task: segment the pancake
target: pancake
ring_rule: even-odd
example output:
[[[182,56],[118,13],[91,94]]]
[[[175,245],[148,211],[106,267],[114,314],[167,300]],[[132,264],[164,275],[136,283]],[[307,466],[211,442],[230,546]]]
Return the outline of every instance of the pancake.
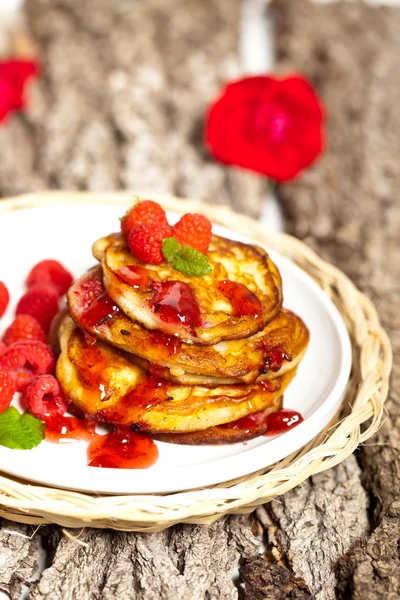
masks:
[[[245,339],[221,342],[216,346],[204,346],[181,343],[178,338],[146,329],[137,322],[130,319],[115,306],[111,312],[106,302],[107,316],[99,318],[98,304],[104,301],[105,290],[102,281],[102,271],[100,266],[87,273],[71,287],[68,293],[68,305],[70,314],[79,327],[95,337],[131,354],[138,364],[159,377],[182,385],[201,385],[214,386],[239,383],[249,383],[263,379],[272,379],[297,366],[304,354],[309,340],[309,333],[301,319],[289,311],[282,309],[276,318],[261,331]]]
[[[267,323],[273,320],[281,308],[282,300],[282,287],[279,272],[264,249],[213,235],[207,257],[212,268],[211,273],[200,277],[188,276],[176,270],[168,263],[157,265],[145,265],[133,256],[124,237],[117,233],[96,242],[93,247],[94,256],[102,261],[104,282],[108,294],[127,316],[149,329],[159,330],[169,335],[175,335],[185,342],[194,344],[213,345],[225,340],[245,338],[263,329]]]
[[[267,415],[277,411],[282,407],[282,397],[277,399],[271,407],[233,422],[219,425],[200,431],[185,433],[161,434],[153,434],[151,437],[162,442],[189,445],[215,445],[230,444],[248,441],[266,433],[268,429]]]
[[[60,328],[60,342],[61,350],[56,369],[57,378],[67,399],[98,421],[123,426],[130,426],[136,430],[152,434],[169,433],[184,433],[203,430],[239,419],[248,415],[274,406],[295,375],[296,369],[291,370],[282,376],[270,381],[249,385],[235,385],[212,388],[204,386],[181,386],[153,378],[129,360],[123,352],[99,341],[93,345],[76,326],[70,317],[66,317]]]

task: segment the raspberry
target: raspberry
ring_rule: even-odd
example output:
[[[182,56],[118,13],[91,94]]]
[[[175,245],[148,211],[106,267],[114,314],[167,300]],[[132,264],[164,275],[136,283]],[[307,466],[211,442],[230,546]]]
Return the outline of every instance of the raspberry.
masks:
[[[9,293],[7,288],[4,283],[0,280],[0,318],[3,316],[7,308],[9,301]]]
[[[162,251],[162,243],[163,239],[171,236],[171,229],[168,224],[155,224],[149,225],[141,224],[143,225],[138,225],[130,232],[128,239],[129,246],[132,253],[135,256],[144,263],[153,264],[160,264],[165,261]]]
[[[43,420],[49,419],[58,415],[64,415],[67,409],[68,405],[64,397],[57,379],[51,375],[39,375],[29,384],[25,390],[23,399],[31,413],[36,417]]]
[[[8,347],[4,354],[0,355],[0,368],[8,372],[13,379],[17,391],[23,391],[36,375],[48,374],[53,371],[55,364],[55,359],[53,354],[49,348],[43,343],[39,341],[25,341],[18,342]]]
[[[16,391],[14,382],[12,376],[6,371],[0,368],[0,413],[3,413],[9,406],[13,398],[15,391]]]
[[[40,324],[33,316],[21,314],[17,316],[13,323],[8,328],[5,332],[3,339],[6,345],[10,345],[16,342],[30,340],[36,340],[46,343],[46,336]]]
[[[7,347],[5,343],[1,341],[0,342],[0,357],[7,349]]]
[[[73,281],[72,275],[66,270],[62,264],[55,260],[48,259],[40,262],[31,270],[26,281],[27,288],[29,288],[37,284],[49,284],[54,286],[58,292],[59,296],[61,296],[67,292]]]
[[[212,226],[210,221],[205,216],[198,214],[186,214],[172,227],[172,235],[183,245],[187,245],[205,254],[207,253],[211,241],[212,231]]]
[[[49,330],[52,320],[58,311],[58,303],[59,299],[57,290],[52,285],[46,284],[36,284],[30,288],[20,300],[17,306],[16,314],[28,314],[36,318],[47,334]]]
[[[124,236],[128,238],[130,233],[137,225],[142,224],[150,225],[151,224],[161,224],[168,225],[165,212],[159,204],[150,200],[144,200],[129,210],[121,222],[121,229]]]

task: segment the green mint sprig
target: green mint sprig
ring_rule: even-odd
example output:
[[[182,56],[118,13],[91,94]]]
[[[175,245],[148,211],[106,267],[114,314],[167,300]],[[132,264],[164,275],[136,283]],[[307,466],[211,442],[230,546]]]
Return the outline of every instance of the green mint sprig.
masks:
[[[162,252],[167,262],[171,263],[175,269],[187,275],[198,277],[210,273],[212,269],[207,257],[196,249],[186,245],[182,247],[175,237],[164,238],[162,245]]]
[[[13,449],[27,450],[36,447],[44,438],[45,427],[44,423],[32,415],[26,412],[21,414],[15,407],[10,407],[0,415],[0,445]]]

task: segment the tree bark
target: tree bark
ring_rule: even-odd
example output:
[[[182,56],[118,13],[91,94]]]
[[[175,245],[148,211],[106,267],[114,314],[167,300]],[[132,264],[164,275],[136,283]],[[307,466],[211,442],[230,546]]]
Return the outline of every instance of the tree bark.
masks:
[[[43,57],[43,78],[33,87],[30,112],[14,116],[0,131],[0,144],[6,149],[0,162],[0,194],[4,196],[41,188],[92,189],[142,188],[224,202],[248,214],[258,214],[263,187],[260,179],[219,166],[208,157],[201,139],[203,112],[223,81],[240,73],[237,47],[240,0],[155,0],[125,2],[121,0],[26,0],[28,25]],[[217,600],[241,597],[245,600],[371,599],[399,597],[400,572],[398,549],[400,514],[399,465],[400,366],[396,358],[389,405],[390,414],[380,434],[357,453],[336,468],[311,478],[307,483],[257,511],[255,517],[228,517],[208,527],[182,525],[158,534],[136,534],[91,530],[65,532],[49,526],[31,538],[32,528],[3,522],[0,531],[0,587],[18,599],[22,582],[30,585],[33,600],[56,599]],[[277,0],[272,3],[276,23],[279,69],[303,71],[314,81],[326,103],[328,115],[328,147],[324,158],[298,181],[279,190],[290,230],[348,273],[374,300],[398,350],[400,346],[398,233],[400,229],[400,209],[395,200],[400,177],[399,152],[400,139],[399,80],[400,11],[347,2],[318,6],[304,0]],[[48,552],[48,568],[32,583],[40,551],[40,534]],[[238,588],[230,577],[241,558]],[[265,544],[264,556],[258,555],[261,536]]]
[[[266,185],[260,177],[223,166],[211,158],[203,140],[203,125],[207,107],[217,95],[223,83],[240,75],[238,42],[241,0],[153,0],[124,2],[120,0],[57,0],[25,0],[29,28],[39,49],[44,74],[34,87],[30,114],[18,115],[0,131],[0,141],[9,148],[6,164],[0,166],[0,193],[6,195],[43,188],[106,190],[129,189],[137,193],[160,192],[185,197],[195,197],[218,204],[225,203],[255,216],[259,213]]]
[[[9,594],[11,598],[19,598],[24,586],[34,577],[38,569],[41,551],[40,546],[40,537],[36,534],[34,526],[25,526],[0,519],[0,590]]]
[[[49,539],[50,547],[54,554],[51,567],[45,570],[39,582],[35,585],[31,596],[33,600],[93,600],[99,598],[110,600],[115,598],[127,600],[189,600],[233,600],[237,598],[237,591],[232,581],[232,575],[240,557],[251,557],[257,554],[260,543],[251,533],[251,517],[230,517],[221,519],[209,527],[182,525],[160,533],[146,534],[134,534],[86,529],[80,532],[69,532],[76,537],[63,537],[57,529]]]
[[[279,193],[285,211],[288,230],[309,243],[323,256],[344,270],[364,292],[368,294],[378,307],[383,324],[391,336],[395,357],[391,388],[387,406],[389,414],[379,434],[360,450],[359,461],[362,471],[362,483],[370,495],[372,512],[371,536],[362,540],[353,551],[342,557],[337,566],[338,597],[368,600],[383,598],[398,598],[400,593],[400,563],[398,549],[400,534],[400,437],[400,319],[398,309],[400,297],[400,271],[399,252],[400,206],[398,202],[398,188],[400,180],[400,112],[398,108],[400,56],[400,9],[396,7],[375,7],[359,2],[316,5],[306,0],[276,0],[273,5],[277,31],[278,65],[281,72],[296,70],[305,73],[316,85],[327,107],[327,149],[323,158],[297,182],[280,188]],[[285,541],[288,532],[283,531],[278,536]],[[303,570],[294,565],[295,575]],[[296,551],[294,557],[300,560],[302,554]],[[286,546],[293,552],[293,542]]]

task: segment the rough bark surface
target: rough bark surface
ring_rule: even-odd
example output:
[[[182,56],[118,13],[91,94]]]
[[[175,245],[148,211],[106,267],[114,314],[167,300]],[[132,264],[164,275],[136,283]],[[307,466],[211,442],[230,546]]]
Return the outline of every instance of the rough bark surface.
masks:
[[[232,582],[232,576],[240,556],[245,558],[254,556],[258,551],[260,543],[251,533],[251,517],[232,517],[221,519],[209,527],[197,526],[177,526],[164,532],[153,534],[130,534],[111,531],[85,530],[81,532],[70,532],[76,539],[63,536],[57,531],[48,539],[54,554],[51,567],[46,569],[31,595],[32,600],[90,600],[94,599],[155,600],[159,598],[165,600],[235,600],[238,592]]]
[[[28,116],[18,116],[0,131],[0,141],[3,147],[7,144],[8,152],[5,163],[0,165],[0,194],[7,195],[43,188],[83,189],[96,190],[131,189],[138,193],[151,191],[198,198],[215,203],[226,203],[258,216],[265,185],[261,178],[217,164],[209,155],[203,141],[203,123],[206,110],[224,81],[237,77],[240,72],[238,41],[241,0],[149,0],[143,1],[105,0],[25,0],[28,24],[38,46],[43,66],[43,76],[33,91],[32,110]]]
[[[35,527],[25,526],[0,519],[0,590],[9,594],[11,598],[20,598],[24,583],[25,585],[34,577],[39,565],[40,553],[40,537],[35,534]]]
[[[315,5],[308,1],[276,0],[273,5],[277,29],[278,63],[281,71],[301,70],[315,83],[327,106],[328,147],[324,158],[297,183],[283,187],[280,191],[289,230],[315,247],[319,253],[339,266],[375,301],[384,325],[391,336],[395,357],[390,396],[387,405],[389,415],[380,433],[360,450],[359,460],[362,470],[362,483],[371,496],[372,509],[371,537],[360,542],[352,552],[342,558],[337,567],[338,597],[370,600],[399,598],[400,592],[400,562],[398,550],[400,535],[400,394],[400,320],[398,308],[400,297],[400,269],[399,252],[400,208],[398,197],[400,177],[400,112],[398,108],[400,89],[400,9],[395,7],[375,7],[356,2]]]
[[[0,196],[44,188],[93,189],[144,188],[224,202],[248,214],[258,214],[262,183],[248,174],[232,172],[210,161],[201,140],[203,110],[223,80],[239,74],[237,47],[240,0],[131,0],[26,0],[28,25],[40,49],[45,75],[34,88],[30,113],[16,116],[0,129],[0,146],[7,149],[0,162]],[[399,598],[400,570],[398,550],[400,515],[399,471],[400,366],[397,358],[389,406],[390,415],[381,434],[358,454],[360,468],[353,457],[257,511],[256,517],[227,517],[209,527],[177,526],[159,534],[136,534],[91,530],[66,532],[48,526],[32,538],[32,528],[3,522],[0,529],[0,587],[18,599],[22,584],[33,578],[40,550],[40,535],[48,551],[48,565],[37,582],[30,584],[33,600],[112,600],[232,600],[306,600]],[[350,274],[375,300],[398,351],[400,343],[398,233],[400,229],[400,209],[394,195],[400,181],[399,152],[400,148],[399,79],[400,11],[350,3],[316,6],[305,0],[278,0],[274,2],[280,69],[305,71],[316,83],[327,105],[329,144],[325,158],[299,181],[280,190],[289,228]],[[368,490],[371,499],[372,535],[367,538]],[[239,587],[230,579],[241,558]],[[266,551],[259,556],[259,540],[263,535]]]

